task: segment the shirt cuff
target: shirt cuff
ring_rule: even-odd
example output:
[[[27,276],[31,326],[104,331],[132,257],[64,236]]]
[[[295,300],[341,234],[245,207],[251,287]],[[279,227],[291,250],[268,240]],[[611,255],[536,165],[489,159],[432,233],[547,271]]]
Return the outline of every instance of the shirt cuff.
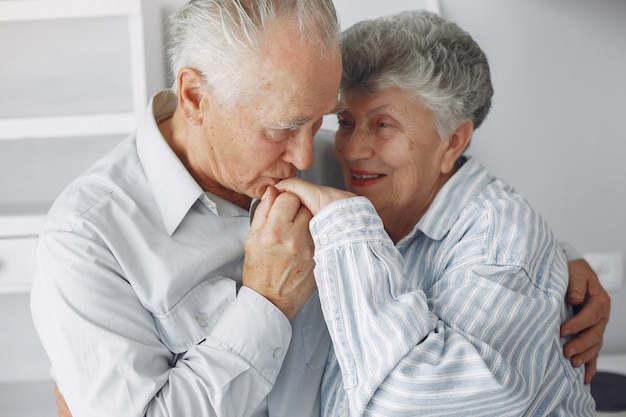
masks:
[[[242,357],[262,375],[272,382],[276,380],[289,346],[292,332],[290,323],[284,314],[265,298],[253,290],[244,286],[239,291],[237,298],[228,308],[211,333],[211,338],[217,340]]]
[[[327,205],[315,215],[309,223],[309,227],[314,243],[316,253],[330,249],[356,243],[372,240],[379,240],[388,238],[381,219],[372,204],[367,198],[359,196],[335,201]]]

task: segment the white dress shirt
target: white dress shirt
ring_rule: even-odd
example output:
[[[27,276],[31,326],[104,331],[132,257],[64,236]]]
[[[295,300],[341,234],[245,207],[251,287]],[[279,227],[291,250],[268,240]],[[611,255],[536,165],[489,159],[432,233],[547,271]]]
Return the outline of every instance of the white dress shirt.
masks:
[[[177,99],[170,92],[162,92],[154,97],[138,131],[67,187],[53,205],[40,236],[31,303],[33,319],[52,366],[57,383],[75,417],[90,416],[317,416],[319,412],[319,386],[330,343],[315,293],[291,323],[274,305],[252,290],[240,286],[244,242],[249,230],[248,211],[201,190],[160,134],[157,123],[173,114]]]

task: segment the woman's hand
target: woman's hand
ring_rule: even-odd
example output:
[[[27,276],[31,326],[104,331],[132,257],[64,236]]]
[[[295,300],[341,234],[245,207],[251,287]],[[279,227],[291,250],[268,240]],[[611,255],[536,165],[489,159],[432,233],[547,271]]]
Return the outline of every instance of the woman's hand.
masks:
[[[564,345],[564,355],[570,359],[573,366],[585,365],[585,383],[589,383],[596,372],[598,354],[602,346],[603,336],[610,314],[610,296],[601,285],[596,274],[587,262],[581,259],[568,262],[569,276],[569,282],[567,294],[567,301],[572,305],[581,309],[573,317],[561,325],[561,336],[577,335]]]
[[[314,216],[325,206],[337,200],[347,198],[356,197],[356,194],[330,187],[316,185],[295,177],[280,181],[274,186],[281,192],[289,192],[297,195],[300,199],[302,204],[307,207]]]

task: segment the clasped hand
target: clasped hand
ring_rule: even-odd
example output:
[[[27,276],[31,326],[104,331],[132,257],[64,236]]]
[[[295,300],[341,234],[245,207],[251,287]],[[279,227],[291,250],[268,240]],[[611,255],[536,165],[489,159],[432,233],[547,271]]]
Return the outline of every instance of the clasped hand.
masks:
[[[309,220],[323,207],[336,199],[354,196],[350,193],[328,187],[317,186],[296,178],[280,181],[275,187],[268,187],[255,212],[250,231],[245,244],[245,252],[242,281],[244,285],[254,290],[269,300],[291,320],[307,300],[315,288],[315,281],[313,275],[314,263],[313,259],[314,247],[309,230]]]

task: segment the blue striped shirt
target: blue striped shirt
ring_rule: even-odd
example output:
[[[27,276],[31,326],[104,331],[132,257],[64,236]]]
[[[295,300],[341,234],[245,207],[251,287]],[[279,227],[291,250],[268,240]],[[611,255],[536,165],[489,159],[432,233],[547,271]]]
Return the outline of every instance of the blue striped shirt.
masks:
[[[333,343],[322,385],[322,416],[577,416],[594,416],[594,403],[588,387],[583,384],[583,368],[572,368],[562,353],[563,340],[559,336],[559,324],[572,313],[563,301],[568,279],[566,260],[547,224],[536,211],[506,183],[489,175],[481,164],[470,158],[440,191],[429,209],[410,234],[394,246],[373,206],[365,197],[340,200],[326,207],[315,216],[310,225],[315,244],[316,277],[323,309]]]

